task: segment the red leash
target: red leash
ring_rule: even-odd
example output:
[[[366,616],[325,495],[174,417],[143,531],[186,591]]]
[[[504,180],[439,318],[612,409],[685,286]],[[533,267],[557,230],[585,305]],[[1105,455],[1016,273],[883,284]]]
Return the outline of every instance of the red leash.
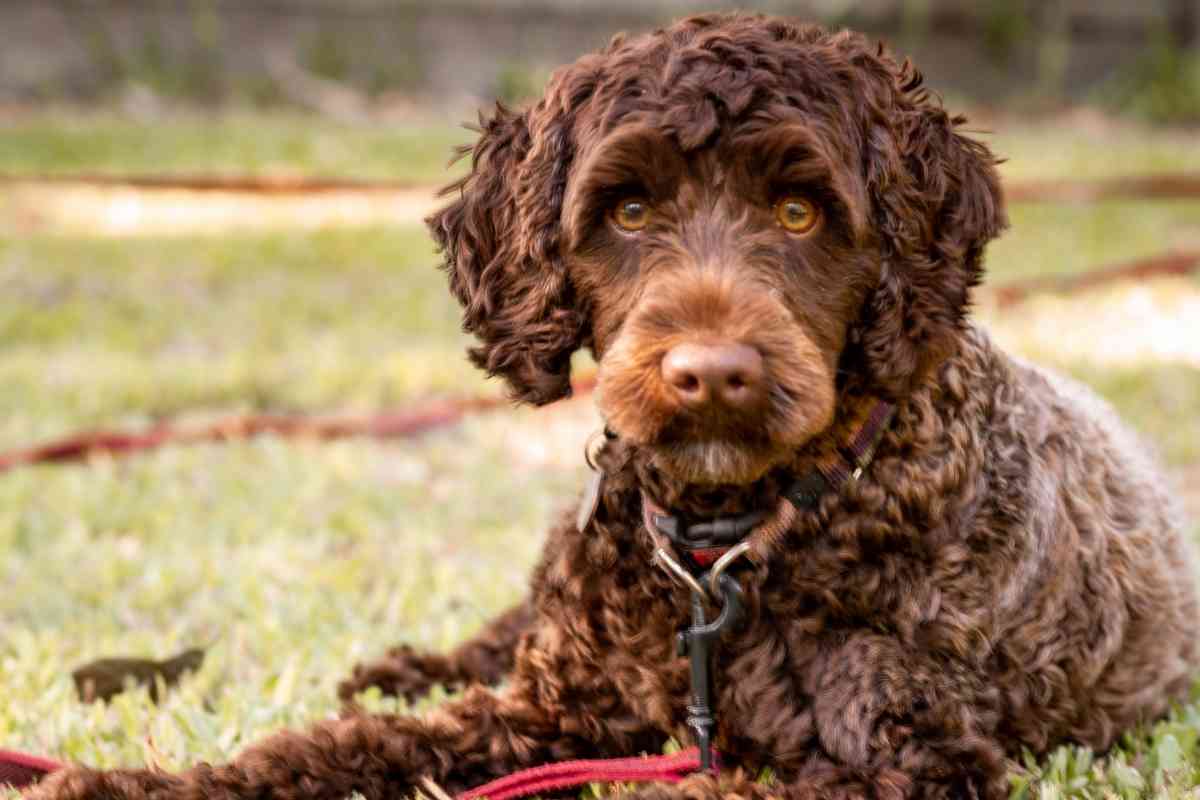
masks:
[[[77,433],[62,439],[23,449],[0,453],[0,473],[34,464],[77,462],[102,453],[115,458],[174,444],[217,443],[246,439],[262,435],[329,440],[352,437],[366,437],[382,439],[408,438],[457,423],[469,415],[505,407],[508,401],[499,395],[453,399],[425,404],[408,410],[388,412],[362,417],[329,417],[277,414],[253,414],[230,417],[195,428],[180,428],[166,423],[140,432],[100,431]],[[588,377],[573,383],[572,390],[577,397],[593,390],[595,378]]]
[[[62,765],[54,761],[11,751],[0,750],[0,786],[8,784],[17,789],[22,789],[37,782],[48,773],[61,769]]]
[[[554,790],[578,787],[594,782],[659,782],[676,783],[701,769],[698,749],[693,747],[670,755],[569,761],[525,769],[464,792],[455,800],[511,800]],[[18,789],[26,788],[64,765],[54,761],[0,749],[0,785],[8,784]]]
[[[692,747],[669,755],[569,761],[526,769],[498,779],[460,794],[455,800],[510,800],[554,790],[578,787],[594,782],[660,782],[675,783],[700,770],[699,748]]]

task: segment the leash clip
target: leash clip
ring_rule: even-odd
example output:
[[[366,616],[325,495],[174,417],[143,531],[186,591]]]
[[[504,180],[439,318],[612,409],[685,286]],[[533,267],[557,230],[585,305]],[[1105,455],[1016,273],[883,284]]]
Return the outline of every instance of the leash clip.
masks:
[[[691,701],[688,705],[687,725],[692,730],[699,753],[701,771],[713,773],[715,766],[713,755],[712,734],[716,722],[712,699],[711,666],[712,645],[728,630],[740,623],[744,610],[744,595],[740,584],[724,572],[714,575],[711,582],[719,590],[723,602],[718,617],[710,623],[705,617],[705,593],[693,591],[691,599],[692,624],[677,635],[677,654],[689,657],[691,685]]]

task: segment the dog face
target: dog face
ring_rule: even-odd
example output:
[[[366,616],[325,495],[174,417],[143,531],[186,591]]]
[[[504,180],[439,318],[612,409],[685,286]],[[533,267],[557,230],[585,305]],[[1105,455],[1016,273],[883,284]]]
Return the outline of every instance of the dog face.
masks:
[[[862,187],[847,180],[837,146],[799,120],[760,119],[722,134],[710,145],[688,153],[649,123],[626,124],[591,147],[570,184],[564,207],[567,276],[589,308],[591,347],[600,364],[600,408],[609,425],[622,436],[652,451],[659,468],[687,482],[745,483],[752,480],[829,425],[833,415],[838,365],[852,321],[878,277],[877,245],[860,243],[866,232]]]
[[[957,339],[971,288],[979,279],[982,246],[1005,224],[992,159],[985,147],[956,133],[953,120],[920,87],[920,77],[862,38],[759,16],[715,15],[688,19],[664,31],[614,44],[555,73],[541,103],[522,113],[501,108],[482,121],[470,176],[449,189],[459,195],[429,223],[445,254],[452,289],[465,307],[465,326],[482,340],[470,355],[484,370],[507,378],[517,398],[542,404],[569,392],[569,358],[578,347],[590,347],[600,364],[600,408],[614,431],[651,451],[660,469],[679,480],[698,483],[750,482],[829,426],[842,376],[855,373],[878,395],[898,400],[945,358]]]

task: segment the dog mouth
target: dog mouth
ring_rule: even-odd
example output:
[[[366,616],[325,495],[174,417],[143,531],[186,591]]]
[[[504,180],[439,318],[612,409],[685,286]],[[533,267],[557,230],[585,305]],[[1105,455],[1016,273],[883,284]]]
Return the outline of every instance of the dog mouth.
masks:
[[[746,431],[739,435],[736,431],[721,433],[713,431],[706,435],[696,432],[683,436],[675,434],[671,426],[661,436],[643,444],[652,456],[655,466],[679,481],[695,484],[749,484],[759,479],[772,468],[788,457],[793,448]]]
[[[679,473],[664,469],[664,461],[670,458],[660,448],[640,446],[634,448],[629,464],[635,472],[643,500],[643,515],[654,513],[671,517],[667,529],[660,529],[660,533],[679,546],[689,548],[731,543],[744,537],[749,530],[772,514],[791,481],[789,470],[781,466],[769,467],[755,479],[722,481],[708,479],[692,481],[681,479]],[[732,524],[737,530],[728,530]]]

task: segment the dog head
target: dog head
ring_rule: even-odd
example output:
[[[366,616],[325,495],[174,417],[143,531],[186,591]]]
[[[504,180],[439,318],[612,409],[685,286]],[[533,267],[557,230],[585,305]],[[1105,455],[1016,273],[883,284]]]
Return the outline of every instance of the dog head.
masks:
[[[617,40],[555,73],[540,103],[522,112],[500,107],[482,120],[469,175],[448,189],[454,200],[429,220],[469,330],[481,340],[470,356],[482,368],[507,380],[516,398],[540,405],[568,394],[571,355],[588,346],[600,364],[600,409],[615,432],[652,452],[659,468],[682,481],[744,484],[760,476],[831,425],[843,376],[857,375],[882,398],[901,399],[954,350],[973,288],[980,280],[982,248],[1006,224],[993,159],[987,148],[955,131],[963,119],[952,117],[922,88],[919,74],[864,38],[761,16],[732,14],[695,17],[643,37]]]

